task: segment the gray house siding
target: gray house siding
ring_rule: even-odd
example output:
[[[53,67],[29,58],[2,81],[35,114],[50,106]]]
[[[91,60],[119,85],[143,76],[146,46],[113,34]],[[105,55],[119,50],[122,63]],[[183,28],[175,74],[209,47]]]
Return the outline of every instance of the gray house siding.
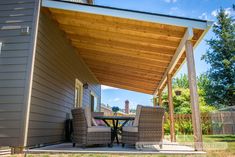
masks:
[[[97,94],[99,103],[100,104],[101,87],[86,65],[78,55],[64,35],[63,33],[49,15],[41,11],[39,25],[34,69],[31,101],[29,119],[29,125],[27,145],[32,145],[58,142],[64,140],[64,122],[74,106],[75,79],[78,78],[83,83],[89,83],[89,89],[83,89],[83,105],[90,105],[90,94],[91,90]]]
[[[32,69],[33,57],[34,52],[33,49],[35,42],[34,38],[36,37],[35,32],[37,21],[39,5],[39,0],[0,0],[0,40],[3,44],[0,54],[0,146],[23,146],[25,143],[25,134],[27,126],[27,114],[26,114],[28,107],[30,85],[30,81]],[[29,27],[29,34],[22,33],[22,28],[27,28],[25,27]]]

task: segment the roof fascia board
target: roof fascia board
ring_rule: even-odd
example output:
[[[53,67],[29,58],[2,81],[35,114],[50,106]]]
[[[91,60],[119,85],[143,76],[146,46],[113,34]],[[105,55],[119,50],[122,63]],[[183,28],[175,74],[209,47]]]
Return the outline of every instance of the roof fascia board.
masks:
[[[190,27],[198,29],[206,29],[208,25],[206,21],[195,20],[191,19],[176,17],[170,16],[166,16],[155,14],[151,14],[143,13],[135,11],[131,11],[119,9],[98,6],[92,5],[85,5],[77,3],[76,4],[72,3],[50,0],[42,0],[42,6],[51,8],[60,9],[66,10],[83,12],[88,13],[104,15],[109,16],[131,19],[142,21],[157,23],[171,25],[185,27]]]
[[[163,86],[167,79],[167,75],[172,72],[175,66],[185,50],[185,44],[187,40],[191,40],[193,37],[193,29],[190,27],[188,27],[176,51],[167,69],[164,74],[160,83],[159,84],[157,89],[155,90],[154,94],[155,96],[158,92],[158,90],[163,88]]]

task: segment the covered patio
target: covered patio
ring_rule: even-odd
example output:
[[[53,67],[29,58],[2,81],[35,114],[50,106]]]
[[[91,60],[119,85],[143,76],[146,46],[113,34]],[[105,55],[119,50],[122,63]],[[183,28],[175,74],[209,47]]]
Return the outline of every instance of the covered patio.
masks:
[[[158,101],[154,105],[162,105],[161,96],[163,90],[167,85],[168,89],[168,93],[170,125],[170,138],[171,142],[176,142],[174,124],[174,108],[172,98],[172,78],[180,68],[186,59],[187,61],[191,103],[194,134],[194,149],[176,144],[168,147],[166,141],[166,147],[159,151],[164,153],[175,148],[181,151],[184,147],[186,152],[203,151],[202,134],[200,122],[200,115],[197,90],[195,66],[193,52],[211,26],[212,23],[208,21],[158,14],[121,9],[63,1],[55,0],[42,0],[42,6],[41,11],[52,17],[59,27],[76,50],[77,55],[81,56],[84,61],[100,84],[111,86],[153,95]],[[83,150],[72,148],[68,148],[67,144],[60,145],[31,150],[32,152],[43,151],[77,151],[82,152]],[[91,152],[96,150],[96,148],[89,148]],[[110,150],[117,151],[114,149],[120,149],[115,147]],[[153,153],[152,149],[149,153]]]
[[[27,154],[59,154],[78,154],[76,153],[83,154],[115,154],[136,155],[134,154],[141,155],[139,154],[146,155],[152,154],[161,155],[205,155],[206,153],[202,151],[194,151],[194,149],[190,146],[181,145],[175,142],[164,141],[163,148],[161,149],[157,146],[152,145],[144,147],[141,151],[137,149],[133,146],[131,146],[123,148],[119,145],[115,145],[111,148],[102,146],[94,147],[89,147],[85,149],[77,147],[71,147],[71,143],[65,143],[48,146],[39,148],[25,150],[26,155]]]

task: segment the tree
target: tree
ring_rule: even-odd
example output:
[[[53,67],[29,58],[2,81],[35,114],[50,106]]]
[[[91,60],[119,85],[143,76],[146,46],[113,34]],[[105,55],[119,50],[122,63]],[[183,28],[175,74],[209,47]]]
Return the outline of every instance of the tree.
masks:
[[[173,81],[173,99],[174,109],[174,113],[183,114],[191,114],[190,95],[189,87],[188,82],[188,78],[186,74],[184,74],[179,77],[180,78],[175,78]],[[216,110],[216,108],[210,105],[207,100],[209,98],[207,94],[208,93],[207,91],[209,87],[210,83],[209,79],[208,79],[207,75],[203,74],[202,74],[198,77],[197,78],[198,89],[199,97],[199,104],[200,110],[202,113],[206,112],[210,112]],[[162,97],[163,101],[163,104],[167,112],[169,110],[168,107],[168,93],[166,92],[164,92]],[[181,91],[181,95],[176,96],[175,91]]]
[[[211,83],[209,89],[210,98],[214,105],[220,106],[221,105],[230,106],[234,105],[234,101],[235,95],[234,96],[235,84],[235,24],[233,18],[226,14],[225,9],[220,9],[217,16],[217,23],[214,24],[212,30],[216,37],[209,40],[207,42],[210,47],[204,56],[201,58],[206,61],[211,67],[208,72],[208,76]]]
[[[210,105],[214,104],[212,103],[214,102],[212,97],[211,97],[213,90],[211,87],[211,81],[208,76],[207,74],[202,74],[198,77],[197,78],[197,82],[198,88],[200,92],[200,96],[204,98],[205,102]]]
[[[178,77],[174,79],[173,80],[173,88],[189,88],[189,84],[187,75],[185,74],[182,75],[182,73],[178,79]]]

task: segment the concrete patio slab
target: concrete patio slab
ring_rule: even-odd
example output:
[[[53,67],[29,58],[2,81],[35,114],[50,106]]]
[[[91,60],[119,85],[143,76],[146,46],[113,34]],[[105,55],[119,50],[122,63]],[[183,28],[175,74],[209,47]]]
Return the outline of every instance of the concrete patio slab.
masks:
[[[99,146],[82,148],[78,147],[72,147],[72,143],[64,143],[47,146],[38,148],[29,149],[24,152],[32,154],[45,153],[49,154],[60,153],[66,154],[69,153],[77,153],[81,154],[85,153],[100,154],[170,154],[183,154],[187,155],[192,154],[202,155],[206,154],[205,152],[201,151],[195,151],[192,147],[180,145],[177,143],[164,142],[163,148],[161,149],[158,147],[160,146],[152,145],[145,146],[142,150],[138,150],[133,146],[126,146],[123,148],[120,143],[120,145],[115,144],[112,148],[104,146]]]

